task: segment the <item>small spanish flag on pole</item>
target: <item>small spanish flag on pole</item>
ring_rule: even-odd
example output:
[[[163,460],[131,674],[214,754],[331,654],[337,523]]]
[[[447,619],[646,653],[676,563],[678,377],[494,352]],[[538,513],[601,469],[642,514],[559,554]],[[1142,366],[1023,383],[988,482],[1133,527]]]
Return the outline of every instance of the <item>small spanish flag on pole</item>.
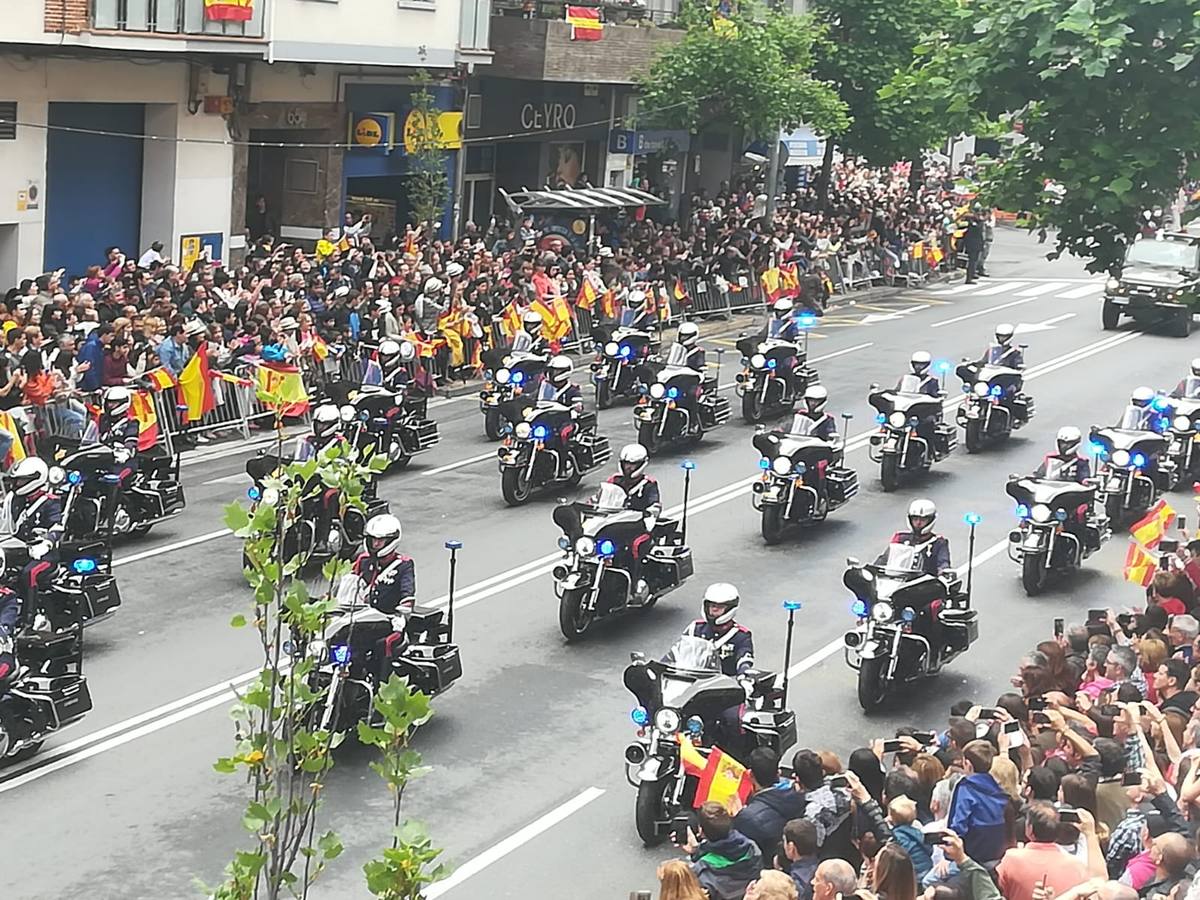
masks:
[[[685,305],[689,303],[690,299],[681,279],[677,278],[674,283],[673,292],[674,298],[677,303]]]
[[[164,367],[160,366],[146,373],[145,377],[154,391],[159,392],[170,389],[176,386],[177,382],[173,374]]]
[[[1152,582],[1158,569],[1157,560],[1136,542],[1130,541],[1123,569],[1123,576],[1125,580],[1143,587],[1148,587]]]
[[[596,41],[602,39],[603,25],[600,19],[600,9],[595,7],[573,6],[566,6],[566,20],[571,26],[571,40]]]
[[[576,298],[575,304],[578,309],[592,310],[598,297],[598,293],[595,287],[587,277],[585,276],[578,294]]]
[[[1148,549],[1155,549],[1176,517],[1176,512],[1162,499],[1152,506],[1145,516],[1130,527],[1130,534],[1137,543]]]

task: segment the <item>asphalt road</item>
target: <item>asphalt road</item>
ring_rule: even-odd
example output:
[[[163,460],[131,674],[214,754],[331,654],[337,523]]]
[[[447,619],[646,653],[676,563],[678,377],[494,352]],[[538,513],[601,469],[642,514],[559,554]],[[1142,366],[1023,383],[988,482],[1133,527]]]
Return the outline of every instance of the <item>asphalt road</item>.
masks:
[[[871,431],[875,420],[865,401],[868,383],[894,381],[916,348],[948,361],[980,351],[998,320],[1021,323],[1037,417],[1006,445],[973,456],[960,449],[926,478],[884,495],[860,439],[847,457],[860,474],[861,493],[820,527],[766,548],[747,488],[758,470],[749,427],[736,420],[710,435],[696,451],[689,533],[698,569],[694,578],[651,610],[595,629],[582,644],[566,646],[559,633],[549,571],[558,532],[549,519],[555,496],[507,510],[477,407],[470,398],[436,405],[443,443],[380,487],[405,525],[405,550],[417,560],[422,601],[441,599],[447,584],[446,538],[460,538],[458,642],[463,646],[465,676],[435,704],[437,714],[416,740],[432,771],[406,794],[407,814],[425,822],[459,872],[429,896],[469,900],[544,897],[608,900],[654,884],[654,866],[672,851],[644,851],[633,830],[633,791],[624,781],[622,751],[634,732],[620,675],[632,649],[661,653],[697,613],[706,583],[735,581],[743,597],[740,620],[754,630],[760,666],[779,670],[783,663],[784,599],[802,600],[792,661],[792,704],[799,716],[800,744],[846,753],[905,724],[943,727],[948,706],[961,697],[990,700],[1003,690],[1021,652],[1049,634],[1052,616],[1079,620],[1088,607],[1135,603],[1140,593],[1120,580],[1124,537],[1112,541],[1072,582],[1027,599],[1002,544],[1014,520],[1004,483],[1008,473],[1030,471],[1050,447],[1059,425],[1111,422],[1135,385],[1172,386],[1197,352],[1192,342],[1130,331],[1100,331],[1099,281],[1072,261],[1046,262],[1035,242],[1020,233],[1001,231],[991,262],[991,281],[905,292],[896,298],[831,313],[813,335],[810,351],[832,396],[830,410],[851,412],[850,438]],[[87,668],[96,708],[82,723],[49,743],[34,761],[0,772],[4,898],[136,899],[197,897],[194,878],[215,882],[235,849],[249,844],[241,825],[242,784],[210,768],[232,745],[228,688],[255,665],[255,641],[227,623],[248,605],[236,541],[222,532],[221,507],[242,494],[244,453],[186,465],[187,514],[117,552],[124,605],[115,618],[88,631]],[[945,672],[869,719],[856,706],[853,675],[839,653],[840,636],[853,622],[841,577],[846,556],[878,552],[916,495],[935,500],[957,564],[967,561],[965,512],[979,512],[975,602],[981,613],[981,640]],[[344,747],[327,787],[323,823],[338,829],[347,847],[314,891],[318,898],[363,898],[361,867],[387,838],[391,800],[359,748]],[[624,404],[599,416],[615,449],[634,438],[630,408]],[[652,462],[668,505],[681,502],[680,456]],[[720,379],[730,382],[736,353]]]

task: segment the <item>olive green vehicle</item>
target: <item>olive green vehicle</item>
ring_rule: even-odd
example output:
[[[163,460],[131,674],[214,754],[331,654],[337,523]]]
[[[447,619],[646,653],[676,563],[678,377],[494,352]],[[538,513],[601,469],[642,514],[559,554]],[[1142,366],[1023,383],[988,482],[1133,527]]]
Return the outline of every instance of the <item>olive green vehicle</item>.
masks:
[[[1200,235],[1168,232],[1157,238],[1139,239],[1129,246],[1120,275],[1108,278],[1105,288],[1101,323],[1106,331],[1117,328],[1123,316],[1131,318],[1139,325],[1162,326],[1173,336],[1186,337],[1190,332],[1192,321],[1200,301]]]

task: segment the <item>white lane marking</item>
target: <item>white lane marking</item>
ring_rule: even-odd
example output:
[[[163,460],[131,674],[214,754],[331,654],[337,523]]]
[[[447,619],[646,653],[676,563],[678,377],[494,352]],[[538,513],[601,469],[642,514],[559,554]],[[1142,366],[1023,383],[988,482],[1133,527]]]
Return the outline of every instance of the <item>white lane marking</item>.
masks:
[[[1065,299],[1079,299],[1104,290],[1104,285],[1098,282],[1094,282],[1056,295],[1060,298]]]
[[[968,313],[964,314],[934,323],[929,327],[934,328],[938,328],[973,318],[989,314],[996,311],[1018,305],[1024,304],[1030,302],[1036,298],[1026,298],[1016,300]]]
[[[27,771],[9,780],[0,780],[0,793],[37,779],[145,735],[187,719],[232,698],[232,686],[257,676],[256,671],[239,676],[231,682],[224,682],[85,736],[30,761]],[[456,598],[455,608],[461,608],[525,583],[549,571],[562,554],[552,553],[463,589],[464,599]],[[1134,332],[1106,338],[1029,370],[1026,374],[1027,381],[1141,336]],[[695,508],[689,502],[689,512],[707,509],[733,499],[744,493],[757,476],[753,476],[715,490],[697,499]],[[789,677],[817,663],[837,650],[843,643],[838,639],[802,660],[789,670]],[[847,451],[861,448],[869,438],[874,429],[847,439]],[[1006,541],[993,546],[975,558],[977,564],[999,553]],[[948,411],[963,402],[961,396],[946,402],[945,407]],[[449,598],[443,596],[433,601],[431,605],[444,606]],[[678,514],[682,507],[677,505],[666,512],[670,515]],[[160,548],[150,553],[167,552],[167,548]],[[85,748],[78,752],[67,748]]]
[[[573,798],[540,817],[495,845],[472,857],[461,865],[447,878],[430,886],[422,894],[429,900],[435,900],[462,883],[508,855],[594,801],[604,794],[606,790],[592,786],[586,789]]]
[[[428,470],[422,470],[415,473],[418,477],[427,477],[436,475],[490,459],[494,460],[498,459],[496,451],[495,450],[479,455],[461,460]]]
[[[1050,318],[1038,323],[1018,323],[1014,330],[1016,334],[1026,334],[1048,330],[1052,330],[1056,324],[1075,317],[1077,313],[1071,312]]]
[[[226,484],[245,483],[248,477],[245,473],[238,472],[230,475],[213,478],[202,482],[203,485]]]
[[[1026,286],[1030,282],[1024,281],[1018,281],[1014,282],[1003,282],[999,284],[991,285],[981,290],[976,291],[972,296],[980,297],[997,295],[1014,291],[1018,288]]]
[[[866,342],[810,359],[809,362],[814,363],[820,362],[868,348],[874,345],[874,342]]]
[[[1060,281],[1038,284],[1025,290],[1018,292],[1015,296],[1022,297],[1035,297],[1047,293],[1062,289],[1070,286],[1069,282]]]
[[[234,534],[229,528],[219,530],[199,535],[169,544],[132,554],[128,556],[113,560],[112,565],[114,567],[125,565],[172,552]]]

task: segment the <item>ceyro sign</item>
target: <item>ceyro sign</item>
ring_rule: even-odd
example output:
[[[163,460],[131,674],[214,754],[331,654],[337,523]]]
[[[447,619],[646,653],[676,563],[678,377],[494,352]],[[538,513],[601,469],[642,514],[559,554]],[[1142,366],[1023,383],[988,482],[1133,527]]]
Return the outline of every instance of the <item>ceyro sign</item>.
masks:
[[[576,105],[573,103],[551,102],[525,103],[520,110],[520,123],[523,130],[534,132],[546,130],[569,129],[575,128],[578,119]]]

